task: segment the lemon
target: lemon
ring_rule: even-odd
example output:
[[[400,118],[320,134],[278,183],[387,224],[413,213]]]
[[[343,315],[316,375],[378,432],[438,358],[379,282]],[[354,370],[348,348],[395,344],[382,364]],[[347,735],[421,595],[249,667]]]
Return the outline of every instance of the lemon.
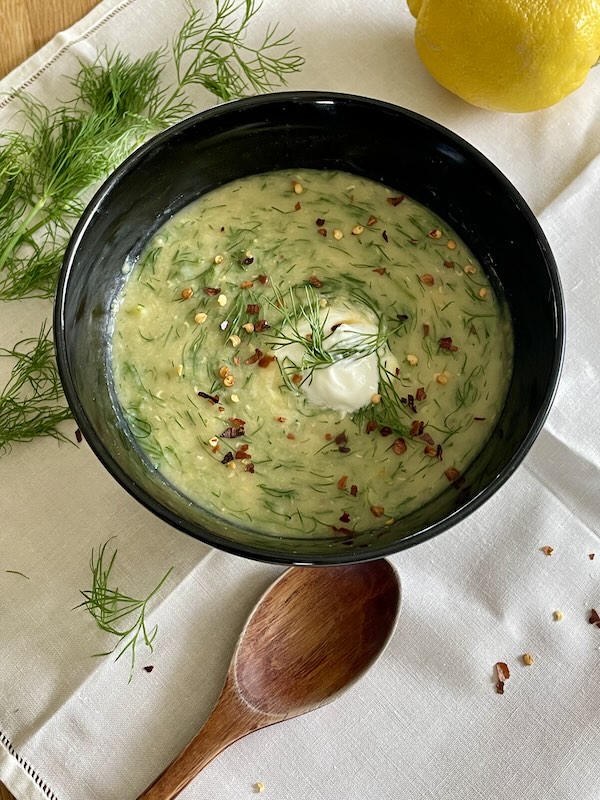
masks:
[[[407,0],[410,11],[416,19],[415,41],[418,54],[433,77],[444,87],[474,105],[497,111],[524,112],[547,107],[557,102],[581,86],[600,55],[600,0]]]

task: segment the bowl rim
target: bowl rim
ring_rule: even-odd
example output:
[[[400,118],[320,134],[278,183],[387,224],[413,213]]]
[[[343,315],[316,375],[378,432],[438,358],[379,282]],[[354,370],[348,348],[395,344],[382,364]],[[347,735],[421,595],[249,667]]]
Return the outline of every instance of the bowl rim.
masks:
[[[556,262],[540,223],[523,197],[510,180],[476,147],[447,127],[417,112],[384,100],[357,94],[319,90],[288,90],[228,101],[202,110],[156,134],[130,154],[104,181],[87,204],[73,231],[66,249],[56,289],[53,317],[54,343],[59,374],[67,402],[86,442],[109,474],[138,502],[171,527],[183,532],[204,543],[231,554],[273,564],[304,566],[347,564],[387,557],[428,540],[461,522],[482,505],[505,484],[522,462],[542,429],[556,395],[564,358],[566,314],[564,295]],[[114,188],[149,153],[183,131],[209,120],[264,106],[278,106],[286,103],[365,106],[409,118],[435,131],[493,175],[519,210],[542,250],[553,295],[555,333],[553,358],[546,394],[527,433],[506,464],[483,489],[442,519],[390,543],[363,550],[349,548],[347,552],[309,554],[305,555],[288,552],[278,553],[275,548],[256,546],[227,539],[209,530],[186,522],[151,497],[115,462],[110,452],[100,441],[80,401],[72,379],[67,352],[67,338],[64,313],[70,278],[80,243],[98,207]],[[269,538],[275,545],[279,537],[274,536]]]

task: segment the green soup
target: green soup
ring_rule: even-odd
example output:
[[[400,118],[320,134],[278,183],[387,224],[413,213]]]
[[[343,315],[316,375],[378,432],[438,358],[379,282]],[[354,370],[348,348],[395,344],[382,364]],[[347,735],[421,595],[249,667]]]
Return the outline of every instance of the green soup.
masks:
[[[113,367],[118,397],[130,429],[152,466],[194,502],[245,527],[289,535],[340,535],[379,528],[422,506],[454,482],[486,443],[502,408],[512,372],[512,335],[508,311],[471,253],[446,224],[421,205],[383,185],[347,173],[304,170],[274,172],[241,179],[210,192],[178,213],[154,236],[130,271],[114,314]]]

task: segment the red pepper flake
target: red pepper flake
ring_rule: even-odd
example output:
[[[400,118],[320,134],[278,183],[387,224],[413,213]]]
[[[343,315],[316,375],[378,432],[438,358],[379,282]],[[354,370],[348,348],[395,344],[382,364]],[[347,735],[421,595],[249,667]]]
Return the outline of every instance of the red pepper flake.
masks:
[[[595,556],[595,553],[590,553],[588,556],[589,560],[594,560]]]
[[[324,237],[328,236],[327,235],[327,230],[324,228],[319,228],[317,231],[318,234]]]
[[[220,434],[221,438],[230,439],[236,438],[245,435],[245,430],[243,426],[232,426],[227,428]]]
[[[372,271],[382,276],[386,274],[387,274],[387,268],[383,267],[378,267],[380,268],[374,268]]]
[[[253,364],[257,362],[262,358],[264,354],[263,353],[260,349],[256,348],[254,354],[247,359],[245,360],[245,364],[249,365]]]
[[[296,439],[296,435],[295,434],[290,432],[290,433],[287,434],[287,439],[290,440],[294,440]]]
[[[350,522],[350,516],[348,512],[343,512],[339,519],[342,522],[346,523]]]
[[[269,355],[264,355],[263,357],[259,359],[258,364],[258,366],[262,368],[267,368],[274,360],[275,362],[275,356]]]
[[[379,221],[378,220],[374,215],[370,215],[367,221],[367,226],[371,226],[377,223]]]
[[[238,428],[244,427],[246,423],[243,419],[239,418],[229,418],[229,421],[233,427]]]
[[[338,445],[343,445],[347,444],[348,439],[346,434],[347,433],[343,432],[336,436],[334,442]]]
[[[427,456],[435,458],[437,457],[437,450],[435,446],[431,445],[427,445],[424,449],[424,452]]]
[[[77,442],[80,443],[83,441],[83,436],[80,429],[78,427],[75,432],[75,437]]]
[[[245,289],[252,288],[253,286],[253,282],[249,280],[245,280],[240,284],[240,288]]]
[[[397,455],[401,455],[406,452],[407,448],[406,442],[405,442],[404,438],[400,437],[394,441],[392,446],[393,452]]]
[[[444,260],[443,265],[447,268],[452,268],[455,266],[455,262],[454,262],[451,260]]]
[[[416,437],[418,438],[422,441],[426,442],[428,445],[432,446],[434,445],[434,441],[430,434],[426,432],[425,432]]]
[[[202,391],[197,391],[197,395],[205,399],[209,400],[209,402],[213,405],[217,404],[219,401],[219,395],[211,395]]]
[[[588,620],[589,624],[596,625],[599,629],[600,627],[600,616],[596,610],[595,609],[591,609],[590,616]]]
[[[241,447],[235,454],[235,458],[238,460],[249,459],[251,458],[251,456],[247,450],[243,450]],[[248,445],[244,445],[244,447],[248,448]]]
[[[369,434],[377,429],[378,425],[375,421],[371,420],[367,422],[366,429],[367,434]]]
[[[255,467],[253,463],[248,463],[250,464],[245,465],[245,472],[254,473],[255,469]]]
[[[423,337],[427,337],[429,335],[430,331],[430,325],[426,323],[423,323]]]
[[[411,437],[421,436],[423,434],[424,426],[424,421],[414,420],[411,425],[410,434]]]
[[[303,376],[299,373],[294,373],[291,378],[292,384],[293,382],[296,386],[297,385],[301,384],[303,380]]]
[[[325,219],[323,218],[317,218],[315,222],[315,223],[317,226],[318,227],[322,227],[325,223]]]
[[[341,534],[350,536],[354,534],[352,530],[345,527],[338,527],[331,525],[333,526],[330,526],[335,533],[339,533]]]
[[[250,256],[246,256],[241,260],[241,264],[245,266],[247,266],[251,265],[254,261],[254,257]]]
[[[456,482],[459,477],[460,479],[460,472],[454,467],[450,467],[445,470],[445,475],[448,481],[452,483]]]
[[[424,387],[419,387],[416,391],[416,400],[418,401],[422,401],[426,399],[427,395]]]
[[[204,290],[204,293],[210,296],[215,296],[220,294],[222,290],[218,287],[204,287],[203,292]]]
[[[386,243],[389,241],[388,235],[386,230],[385,229],[382,233],[382,237]]]
[[[324,437],[326,441],[330,441],[333,439],[333,435],[330,433],[326,433],[325,432]]]
[[[429,286],[433,286],[435,282],[434,278],[431,274],[427,273],[423,274],[419,278],[422,284]]]
[[[249,304],[247,304],[246,309],[246,313],[249,315],[258,315],[260,311],[260,307],[259,304],[253,303]]]
[[[496,692],[500,694],[504,694],[504,683],[508,680],[510,676],[510,672],[508,666],[505,662],[497,662],[495,665],[496,674],[497,678],[496,687]]]
[[[404,314],[397,314],[396,317],[400,322],[403,322],[407,320],[408,319],[408,315]]]
[[[429,230],[428,237],[429,237],[433,239],[440,239],[442,236],[442,231],[436,228],[435,228],[430,231]]]
[[[150,673],[153,671],[154,667],[153,665],[148,665],[144,667],[143,668],[143,669],[145,672]]]
[[[347,475],[343,475],[337,482],[337,486],[339,490],[345,490],[348,478],[348,476]]]
[[[268,276],[263,274],[257,276],[260,283],[264,285],[265,284],[268,282]]]
[[[398,205],[405,199],[405,195],[398,195],[400,196],[391,197],[387,197],[386,199],[387,203],[393,206],[397,206]]]
[[[383,426],[380,428],[380,432],[381,436],[386,437],[392,434],[392,430],[389,426]]]
[[[376,517],[381,517],[384,513],[384,507],[380,506],[371,506],[370,509],[371,513]]]
[[[338,449],[340,453],[346,454],[350,452],[351,452],[351,448],[347,446],[340,446]]]
[[[301,204],[298,200],[295,204],[294,208],[297,212],[298,211],[301,209]]]
[[[486,418],[482,417],[474,417],[474,421],[485,421]]]
[[[408,407],[413,413],[417,413],[417,410],[415,406],[414,397],[412,394],[408,394],[407,399],[407,403]]]
[[[550,546],[545,546],[541,548],[541,551],[547,556],[551,556],[555,549]]]
[[[452,337],[443,337],[439,339],[439,345],[440,349],[450,352],[455,352],[459,348],[452,343]]]
[[[268,322],[267,321],[263,319],[256,322],[254,328],[255,332],[262,332],[269,327],[270,327]]]
[[[357,485],[353,484],[352,483],[350,491],[351,495],[351,496],[356,497],[358,493],[358,489]]]
[[[316,288],[321,288],[323,284],[322,285],[322,281],[315,275],[312,275],[308,280],[309,284]]]
[[[227,452],[223,458],[221,463],[225,465],[234,460],[234,456],[232,452],[230,451],[228,452]]]

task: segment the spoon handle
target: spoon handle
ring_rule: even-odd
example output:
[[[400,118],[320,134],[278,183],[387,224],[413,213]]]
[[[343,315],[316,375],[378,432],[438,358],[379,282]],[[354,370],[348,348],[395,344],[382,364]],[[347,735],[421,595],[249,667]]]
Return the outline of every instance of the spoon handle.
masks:
[[[221,695],[205,724],[184,749],[140,796],[136,800],[172,800],[188,785],[209,762],[227,747],[245,735],[264,726],[267,722],[262,715],[255,712],[242,702],[228,679]]]

